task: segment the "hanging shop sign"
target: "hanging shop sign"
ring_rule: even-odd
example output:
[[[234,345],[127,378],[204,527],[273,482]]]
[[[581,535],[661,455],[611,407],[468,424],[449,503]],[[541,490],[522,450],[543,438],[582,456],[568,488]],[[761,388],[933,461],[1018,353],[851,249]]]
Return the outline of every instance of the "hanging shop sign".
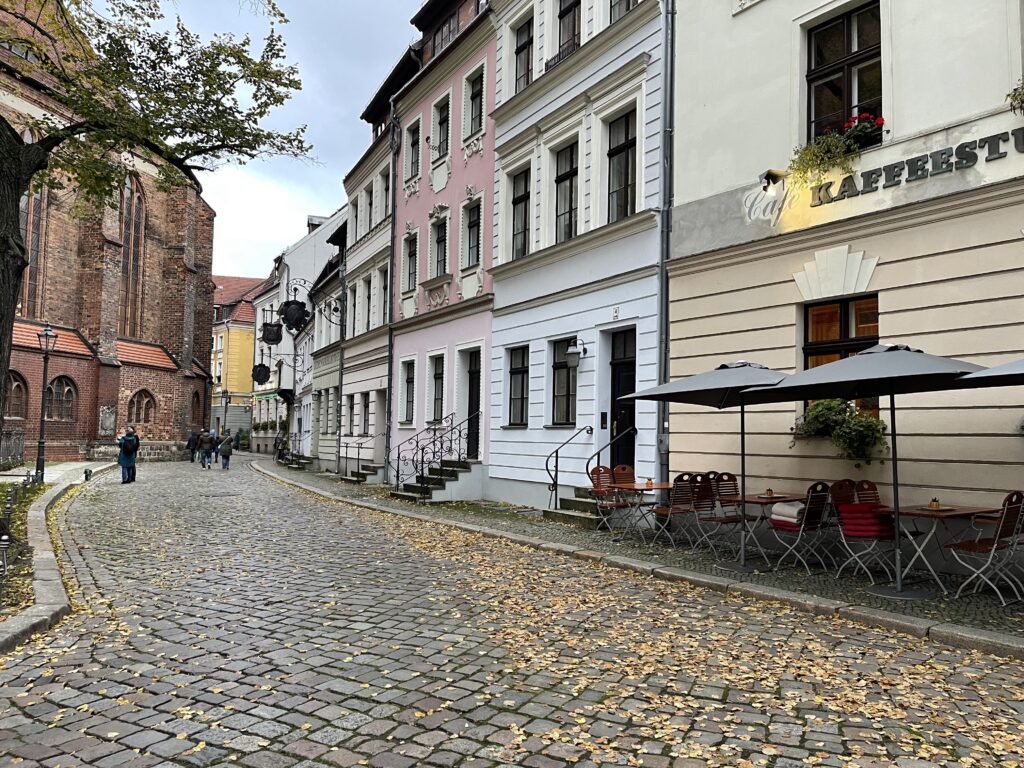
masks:
[[[252,370],[252,377],[254,382],[259,385],[265,384],[270,380],[271,374],[271,368],[265,364],[261,363],[254,366]]]
[[[261,339],[265,344],[272,345],[280,343],[282,339],[282,323],[263,322]]]
[[[838,183],[830,181],[811,188],[811,208],[834,203],[902,185],[920,182],[934,177],[966,170],[976,166],[981,162],[988,163],[1006,158],[1011,147],[1017,153],[1024,154],[1024,128],[1018,128],[1010,132],[999,133],[947,147],[847,176]]]
[[[300,331],[308,322],[311,316],[305,302],[297,300],[290,300],[283,303],[279,310],[279,314],[286,327],[291,331],[296,332]]]

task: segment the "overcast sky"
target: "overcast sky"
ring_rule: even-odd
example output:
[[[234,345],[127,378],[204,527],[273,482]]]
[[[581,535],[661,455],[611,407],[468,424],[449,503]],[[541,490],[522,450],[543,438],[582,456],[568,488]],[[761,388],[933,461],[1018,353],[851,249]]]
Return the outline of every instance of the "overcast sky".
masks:
[[[291,22],[282,28],[289,59],[299,66],[304,89],[273,115],[270,126],[286,130],[307,123],[307,137],[314,147],[312,161],[278,159],[228,167],[201,176],[205,198],[217,212],[214,247],[214,274],[262,277],[268,275],[274,257],[304,234],[307,214],[329,215],[345,202],[342,179],[370,143],[371,127],[358,118],[366,104],[407,45],[416,37],[416,30],[407,22],[420,6],[420,0],[278,0]],[[266,19],[253,15],[242,2],[231,0],[178,0],[177,9],[187,25],[207,39],[215,32],[249,33],[259,39],[267,28]]]

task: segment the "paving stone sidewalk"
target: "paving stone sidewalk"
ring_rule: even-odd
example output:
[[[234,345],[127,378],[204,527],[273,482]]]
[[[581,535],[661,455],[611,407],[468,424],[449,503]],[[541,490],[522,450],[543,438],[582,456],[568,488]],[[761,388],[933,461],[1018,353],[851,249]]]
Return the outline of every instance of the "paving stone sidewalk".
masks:
[[[1024,726],[1024,664],[677,584],[670,584],[460,531],[353,508],[289,489],[243,468],[203,471],[190,464],[142,465],[136,485],[122,486],[110,475],[87,487],[61,514],[63,558],[76,580],[76,613],[45,636],[0,659],[0,766],[248,766],[255,768],[462,766],[474,768],[624,765],[682,768],[710,766],[1006,766],[1024,762],[1019,735]]]
[[[717,560],[709,555],[690,552],[682,548],[671,549],[663,542],[647,546],[636,539],[618,541],[608,533],[587,530],[545,519],[537,512],[509,504],[470,502],[434,505],[412,504],[388,497],[388,488],[341,483],[328,474],[291,470],[266,459],[253,462],[276,473],[324,490],[334,495],[402,510],[434,515],[455,521],[475,524],[550,541],[601,551],[615,555],[658,562],[668,566],[760,585],[816,595],[827,598],[918,618],[1005,632],[1024,637],[1024,605],[1019,603],[1002,606],[990,591],[958,599],[936,593],[933,598],[921,601],[895,601],[876,596],[866,591],[872,584],[864,577],[853,574],[851,569],[846,570],[841,581],[836,581],[830,573],[818,572],[808,575],[803,569],[791,568],[777,572],[743,574],[721,571],[715,567]]]

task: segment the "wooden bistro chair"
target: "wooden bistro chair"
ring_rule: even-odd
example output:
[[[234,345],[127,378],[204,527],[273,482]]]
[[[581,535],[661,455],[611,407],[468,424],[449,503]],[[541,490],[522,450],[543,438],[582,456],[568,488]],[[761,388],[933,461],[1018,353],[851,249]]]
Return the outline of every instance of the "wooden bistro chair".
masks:
[[[616,466],[612,470],[612,474],[613,482],[617,484],[636,484],[635,471],[633,466],[621,464]]]
[[[733,543],[727,535],[728,529],[740,523],[740,516],[734,509],[730,511],[723,509],[718,500],[717,480],[719,473],[715,473],[714,478],[709,473],[692,475],[691,483],[693,503],[699,539],[695,542],[694,550],[706,545],[715,557],[719,558],[718,547],[732,549]]]
[[[826,482],[816,482],[809,487],[804,505],[775,504],[768,521],[776,538],[784,551],[772,570],[778,570],[790,556],[811,574],[808,558],[815,559],[825,565],[825,557],[832,561],[833,569],[836,564],[826,545],[829,526],[830,488]]]
[[[714,480],[716,488],[716,495],[725,520],[724,525],[733,527],[738,541],[739,530],[743,521],[741,515],[746,514],[748,529],[748,542],[752,541],[765,561],[770,564],[770,560],[756,536],[756,529],[761,520],[761,507],[756,514],[746,511],[746,506],[743,502],[738,503],[728,500],[728,497],[740,497],[740,484],[738,479],[733,473],[723,472],[718,474]]]
[[[956,598],[960,598],[967,586],[973,584],[973,592],[977,593],[984,584],[993,589],[1004,607],[1008,603],[998,585],[1003,582],[1015,593],[1017,602],[1024,599],[1024,584],[1020,567],[1014,560],[1022,547],[1021,539],[1024,535],[1024,492],[1014,491],[1005,497],[1000,514],[992,526],[993,518],[988,517],[988,524],[978,524],[976,520],[972,520],[971,529],[964,538],[947,545],[958,562],[970,572],[956,593]]]
[[[876,484],[869,480],[861,480],[856,483],[855,489],[857,502],[862,503],[881,503],[879,492]]]
[[[611,519],[617,511],[628,509],[630,505],[623,498],[621,494],[610,486],[615,482],[611,468],[601,465],[591,468],[590,475],[592,486],[590,493],[591,497],[595,502],[597,512],[600,519],[599,530],[612,530]]]
[[[674,549],[676,545],[675,533],[680,533],[685,537],[690,548],[694,547],[695,540],[692,534],[695,526],[695,514],[691,482],[692,473],[686,472],[676,475],[669,496],[669,505],[665,507],[655,507],[655,535],[652,543],[657,541],[659,536],[665,535]]]

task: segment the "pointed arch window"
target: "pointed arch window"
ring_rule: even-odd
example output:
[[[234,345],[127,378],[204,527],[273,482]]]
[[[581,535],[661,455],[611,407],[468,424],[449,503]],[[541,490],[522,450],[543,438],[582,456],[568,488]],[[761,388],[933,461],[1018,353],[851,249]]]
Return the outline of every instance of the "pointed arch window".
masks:
[[[5,379],[4,402],[4,415],[5,419],[11,418],[24,419],[26,415],[27,397],[27,386],[24,378],[15,371],[9,371]]]
[[[74,383],[69,377],[59,376],[53,380],[47,388],[45,400],[45,419],[49,421],[57,421],[72,422],[76,420],[77,414],[77,389]]]
[[[42,269],[44,256],[43,242],[45,217],[44,212],[45,201],[43,189],[33,187],[20,198],[20,226],[27,262],[23,275],[19,314],[23,317],[34,318],[41,316]],[[23,142],[30,143],[36,142],[36,135],[31,131],[27,130],[22,133]]]
[[[156,401],[152,394],[146,390],[140,390],[131,397],[128,406],[128,422],[135,424],[149,424],[154,420],[156,409]]]
[[[202,422],[201,400],[198,391],[194,391],[191,400],[191,422],[194,424],[198,424]]]
[[[121,209],[122,247],[119,317],[119,335],[137,337],[141,336],[142,315],[144,251],[146,228],[146,213],[145,200],[142,187],[137,178],[129,176],[122,193]]]

